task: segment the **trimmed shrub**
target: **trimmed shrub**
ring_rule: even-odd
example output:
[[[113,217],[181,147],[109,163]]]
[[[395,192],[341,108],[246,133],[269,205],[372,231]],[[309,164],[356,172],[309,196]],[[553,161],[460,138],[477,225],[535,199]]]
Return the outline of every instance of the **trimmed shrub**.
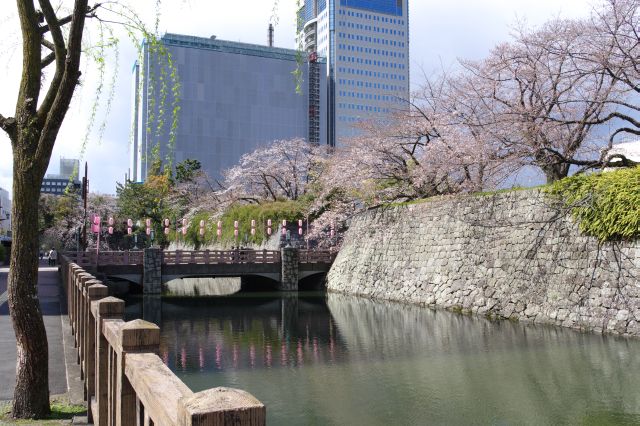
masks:
[[[603,241],[636,239],[640,237],[640,166],[632,168],[600,173],[575,175],[556,182],[546,189],[545,192],[559,199],[566,207],[570,209],[573,216],[579,223],[580,230],[586,234],[594,236]]]

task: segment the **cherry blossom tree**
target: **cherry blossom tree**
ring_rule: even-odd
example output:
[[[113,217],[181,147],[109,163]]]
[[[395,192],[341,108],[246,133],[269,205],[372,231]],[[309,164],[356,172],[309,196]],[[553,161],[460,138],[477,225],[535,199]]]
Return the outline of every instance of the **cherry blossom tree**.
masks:
[[[230,194],[232,199],[258,203],[266,200],[275,201],[283,199],[296,200],[306,193],[308,186],[318,178],[317,160],[326,152],[324,148],[308,143],[302,139],[293,139],[277,141],[246,154],[241,157],[239,164],[225,171],[222,194]]]
[[[549,182],[568,176],[570,165],[582,163],[585,156],[593,156],[598,150],[592,143],[597,136],[594,128],[609,112],[608,104],[619,97],[615,81],[603,70],[595,70],[590,62],[582,60],[571,52],[583,50],[585,45],[585,34],[592,31],[592,27],[585,21],[555,19],[535,30],[520,29],[514,41],[496,46],[485,60],[462,62],[474,83],[467,86],[477,98],[490,105],[493,111],[481,125],[491,129],[491,133],[497,135],[504,147],[518,157],[541,169]],[[604,50],[612,50],[610,46],[600,46]]]

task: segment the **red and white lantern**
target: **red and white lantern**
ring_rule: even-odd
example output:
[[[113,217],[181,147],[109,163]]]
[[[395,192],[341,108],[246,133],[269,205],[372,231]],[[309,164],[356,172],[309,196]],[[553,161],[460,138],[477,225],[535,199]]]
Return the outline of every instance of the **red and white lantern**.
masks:
[[[113,235],[114,228],[111,225],[110,227],[109,225],[108,230],[109,235]]]
[[[133,223],[132,219],[129,219],[128,218],[127,223],[128,228],[132,228],[133,227]]]
[[[132,234],[132,229],[133,228],[129,227],[127,229],[127,234],[130,235]]]

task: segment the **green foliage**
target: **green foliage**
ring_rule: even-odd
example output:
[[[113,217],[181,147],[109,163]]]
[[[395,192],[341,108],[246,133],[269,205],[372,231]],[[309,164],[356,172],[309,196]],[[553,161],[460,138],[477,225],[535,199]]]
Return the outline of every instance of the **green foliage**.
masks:
[[[227,209],[222,216],[217,220],[213,220],[208,212],[201,212],[193,217],[186,236],[186,241],[198,248],[204,243],[210,244],[215,243],[227,244],[236,242],[234,234],[234,221],[239,222],[237,243],[242,244],[252,244],[259,245],[267,239],[267,220],[272,219],[272,234],[277,233],[282,220],[290,222],[304,218],[308,207],[307,201],[297,201],[280,201],[261,204],[236,204]],[[199,224],[201,220],[205,220],[205,234],[202,238],[199,234]],[[218,220],[222,222],[222,234],[220,238],[217,237],[217,224]],[[256,221],[256,234],[251,236],[251,219]]]
[[[123,185],[118,182],[116,190],[118,198],[117,204],[118,208],[118,216],[125,218],[129,218],[135,221],[140,220],[151,219],[153,228],[155,235],[155,242],[161,245],[165,245],[167,241],[162,223],[165,218],[170,218],[173,224],[175,214],[165,202],[165,197],[170,189],[170,182],[167,176],[162,175],[160,176],[149,176],[147,180],[143,183],[137,183],[128,181]],[[145,233],[145,227],[143,224],[140,228],[135,227],[133,231],[140,236]]]
[[[573,176],[556,182],[548,188],[545,192],[560,199],[571,211],[574,218],[578,220],[581,231],[594,236],[602,241],[609,240],[634,239],[640,237],[640,166],[638,167],[594,174]]]
[[[175,177],[176,181],[180,183],[192,181],[200,170],[201,168],[201,164],[198,160],[192,159],[186,159],[176,165],[176,175]]]

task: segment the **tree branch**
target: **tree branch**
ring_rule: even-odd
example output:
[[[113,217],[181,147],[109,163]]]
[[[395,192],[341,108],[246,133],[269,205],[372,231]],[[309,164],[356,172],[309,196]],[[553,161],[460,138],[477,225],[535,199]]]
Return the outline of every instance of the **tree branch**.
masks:
[[[55,51],[55,45],[51,42],[43,37],[41,41],[41,44],[46,47],[52,51]]]
[[[52,52],[42,59],[41,64],[41,68],[43,69],[55,61],[56,57],[55,53],[53,52]]]
[[[36,155],[37,159],[48,161],[56,138],[69,106],[81,74],[79,70],[86,13],[88,9],[88,0],[76,0],[75,4],[71,26],[68,37],[67,52],[66,58],[58,53],[60,32],[59,26],[55,28],[56,19],[50,4],[49,0],[39,0],[48,23],[51,27],[52,33],[56,47],[56,77],[62,72],[57,89],[53,92],[54,86],[50,87],[46,100],[51,104],[42,103],[39,118],[43,119],[43,126]]]
[[[2,128],[10,137],[12,139],[14,138],[16,129],[16,120],[12,117],[5,118],[1,113],[0,116],[0,128]]]
[[[57,27],[61,27],[71,22],[75,14],[75,10],[74,13],[57,20]],[[95,17],[94,12],[103,4],[97,3],[93,6],[86,8],[85,17]],[[47,20],[47,25],[40,27],[40,33],[44,35],[51,30],[51,25]]]
[[[43,68],[54,61],[56,62],[55,72],[46,95],[38,111],[39,121],[44,122],[51,108],[51,106],[57,94],[64,73],[65,65],[64,61],[66,54],[66,48],[63,35],[53,8],[49,0],[39,0],[43,15],[51,28],[51,35],[54,43],[49,42],[42,37],[40,42],[52,50],[53,58],[51,54],[42,60],[41,67]],[[51,48],[44,43],[52,44]]]

